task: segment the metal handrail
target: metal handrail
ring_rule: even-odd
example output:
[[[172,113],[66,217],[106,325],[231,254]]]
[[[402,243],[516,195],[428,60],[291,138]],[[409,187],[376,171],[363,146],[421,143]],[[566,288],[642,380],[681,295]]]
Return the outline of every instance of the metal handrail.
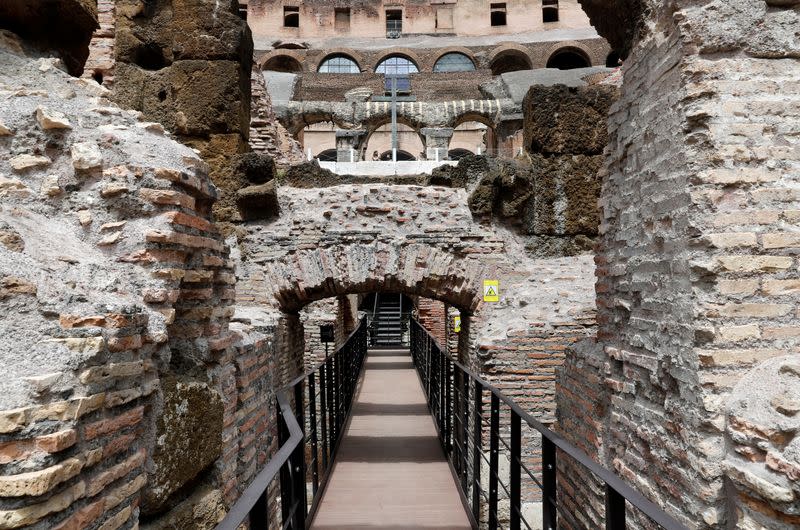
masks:
[[[499,451],[499,415],[500,403],[505,404],[511,412],[511,451],[512,481],[510,487],[500,484],[506,491],[510,491],[517,497],[511,500],[511,529],[518,529],[524,520],[521,513],[519,476],[514,480],[513,472],[521,473],[522,465],[520,441],[520,422],[523,421],[542,435],[542,452],[543,516],[545,527],[557,528],[556,518],[564,515],[559,509],[556,487],[556,447],[603,481],[606,488],[606,530],[620,530],[625,528],[625,505],[626,501],[651,520],[666,530],[688,530],[685,526],[627,484],[615,474],[592,459],[584,452],[541,423],[493,385],[462,364],[449,358],[441,346],[416,319],[411,319],[411,343],[412,357],[420,375],[444,450],[460,477],[459,485],[465,498],[468,498],[467,483],[473,486],[472,516],[476,521],[479,517],[479,464],[482,454],[482,434],[484,407],[482,395],[485,389],[490,393],[490,457],[489,528],[497,528],[497,455]],[[471,437],[473,450],[472,463],[465,448]],[[469,405],[470,381],[473,387],[474,401],[471,412]],[[469,436],[470,421],[479,427]],[[458,413],[462,414],[458,427],[453,420]],[[460,444],[456,439],[459,435],[463,437]]]
[[[332,355],[276,392],[278,430],[280,447],[247,487],[215,530],[236,530],[247,520],[250,530],[270,529],[269,520],[280,512],[282,521],[277,527],[296,530],[304,529],[317,508],[342,437],[345,424],[350,413],[358,379],[362,370],[367,348],[366,331],[366,319],[362,319],[356,328]],[[280,474],[280,506],[270,506],[270,486]],[[311,485],[311,504],[308,503],[308,489]],[[294,398],[294,410],[291,403]]]
[[[303,440],[303,432],[295,418],[284,389],[277,393],[277,402],[284,418],[289,418],[287,425],[290,433],[290,437],[267,463],[265,467],[259,472],[230,510],[222,521],[216,526],[215,530],[237,530],[244,520],[251,518],[251,514],[262,499],[268,486],[274,479],[299,445]]]

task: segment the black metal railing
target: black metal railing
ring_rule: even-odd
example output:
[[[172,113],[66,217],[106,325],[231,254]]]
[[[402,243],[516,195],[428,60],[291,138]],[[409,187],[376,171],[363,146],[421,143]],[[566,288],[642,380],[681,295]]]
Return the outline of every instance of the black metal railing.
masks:
[[[638,519],[649,521],[648,526],[670,530],[687,530],[684,526],[579,449],[532,417],[496,388],[461,364],[451,359],[417,320],[411,320],[411,353],[421,379],[443,448],[457,477],[463,498],[470,509],[473,525],[490,528],[531,529],[534,525],[532,519],[541,517],[544,530],[597,528],[597,520],[603,519],[606,530],[626,529],[626,517],[629,511]],[[592,519],[587,517],[590,507],[570,504],[574,499],[562,499],[558,492],[559,471],[579,487],[594,491],[586,478],[592,476],[605,498],[605,510]],[[508,463],[508,474],[500,466],[501,452]],[[569,478],[563,468],[567,464],[577,472]],[[482,473],[488,474],[482,481]]]
[[[242,494],[216,530],[236,530],[242,523],[249,522],[249,530],[276,529],[305,529],[316,510],[330,472],[350,411],[367,350],[367,323],[363,318],[359,325],[342,346],[323,362],[310,371],[300,376],[276,393],[276,405],[279,448]]]

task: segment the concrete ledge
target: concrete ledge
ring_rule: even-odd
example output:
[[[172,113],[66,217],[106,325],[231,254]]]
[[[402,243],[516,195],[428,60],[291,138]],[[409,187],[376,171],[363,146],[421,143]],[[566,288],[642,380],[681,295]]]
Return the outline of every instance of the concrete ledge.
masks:
[[[374,161],[350,162],[319,162],[321,168],[326,169],[338,175],[388,176],[399,175],[407,175],[430,174],[433,169],[445,165],[456,166],[458,161],[449,160],[445,161],[400,161],[396,162]]]

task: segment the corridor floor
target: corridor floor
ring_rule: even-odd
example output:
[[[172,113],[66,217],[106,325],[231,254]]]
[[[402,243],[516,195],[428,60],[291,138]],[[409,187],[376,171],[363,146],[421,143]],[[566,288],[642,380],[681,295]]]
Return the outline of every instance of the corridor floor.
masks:
[[[433,420],[428,410],[421,385],[408,350],[369,350],[365,373],[352,410],[352,419],[343,439],[330,480],[311,528],[318,530],[375,529],[405,530],[448,529],[467,529],[471,528],[452,475],[437,437]]]

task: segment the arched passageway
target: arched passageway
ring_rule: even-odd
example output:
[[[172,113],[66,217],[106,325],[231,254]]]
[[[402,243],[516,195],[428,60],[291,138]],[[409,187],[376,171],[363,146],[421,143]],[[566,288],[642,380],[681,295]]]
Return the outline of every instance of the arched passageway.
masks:
[[[303,68],[299,60],[293,56],[287,55],[274,55],[264,63],[262,69],[269,71],[292,73],[297,73],[302,72]]]
[[[370,132],[363,143],[364,159],[369,160],[392,160],[392,135],[390,123],[383,123]],[[398,160],[418,160],[424,151],[424,143],[418,132],[410,124],[400,122],[397,127],[397,136]]]
[[[591,66],[591,61],[587,54],[578,48],[563,48],[553,53],[547,61],[546,67],[556,69],[565,70],[581,68],[585,68]]]
[[[532,68],[532,62],[530,56],[521,50],[513,49],[509,49],[497,53],[490,62],[490,68],[493,75],[499,75],[504,73],[522,70],[528,70]]]

